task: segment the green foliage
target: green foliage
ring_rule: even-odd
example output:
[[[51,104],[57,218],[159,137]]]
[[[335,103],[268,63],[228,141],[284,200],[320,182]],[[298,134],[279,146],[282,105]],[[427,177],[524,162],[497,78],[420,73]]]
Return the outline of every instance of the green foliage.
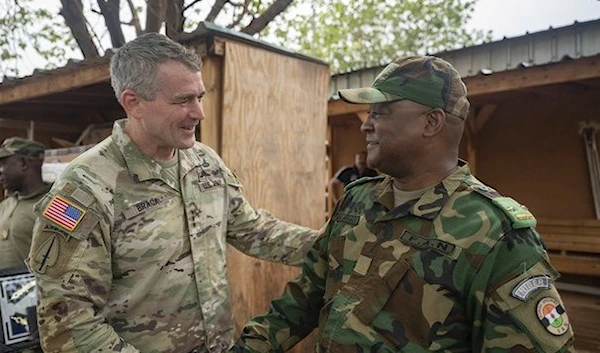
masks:
[[[34,0],[15,0],[0,2],[0,13],[4,13],[0,20],[0,76],[16,76],[20,74],[20,61],[29,61],[32,54],[38,55],[47,62],[45,69],[50,69],[65,61],[68,47],[73,47],[74,43],[69,31],[61,17],[45,9],[33,6]]]
[[[468,31],[464,25],[470,18],[477,0],[312,0],[308,1],[296,0],[260,34],[261,39],[320,58],[330,63],[334,72],[342,72],[385,64],[402,55],[432,53],[473,44],[490,38],[490,34],[479,31]],[[45,2],[57,6],[55,11],[39,8],[39,0],[7,0],[0,2],[0,13],[6,14],[0,18],[0,75],[18,76],[23,66],[17,63],[30,61],[29,56],[33,53],[46,61],[46,70],[66,63],[67,56],[73,55],[77,45],[62,16],[58,14],[59,1]],[[232,0],[225,5],[215,22],[222,26],[241,30],[273,4],[273,0]],[[184,29],[189,32],[195,29],[200,20],[206,17],[215,1],[201,1],[190,7],[185,13]],[[98,13],[90,10],[86,5],[84,12],[94,35],[101,33],[95,40],[99,45],[106,40],[106,29],[102,30],[103,22]],[[143,19],[146,7],[142,0],[136,0],[135,10],[139,18]],[[121,1],[123,20],[127,23],[131,15],[125,1]],[[247,11],[242,10],[247,2]],[[127,34],[133,31],[129,26]],[[193,4],[191,0],[184,4]]]
[[[270,24],[261,35],[274,39],[280,44],[319,58],[329,62],[334,72],[342,72],[386,64],[400,56],[412,54],[430,54],[463,46],[490,39],[490,34],[479,31],[468,31],[464,25],[470,19],[476,0],[313,0],[309,3],[297,2],[279,18]]]

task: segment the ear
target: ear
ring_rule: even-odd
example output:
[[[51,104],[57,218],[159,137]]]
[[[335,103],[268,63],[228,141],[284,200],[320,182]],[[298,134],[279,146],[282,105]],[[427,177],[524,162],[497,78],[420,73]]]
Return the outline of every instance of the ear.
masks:
[[[19,167],[22,172],[26,172],[29,168],[29,165],[27,157],[19,156],[19,160],[18,163]]]
[[[126,89],[122,92],[121,97],[121,104],[126,113],[128,117],[131,117],[135,119],[141,119],[141,102],[140,98],[135,91],[130,89]]]
[[[438,108],[434,108],[425,115],[425,122],[423,132],[423,137],[432,137],[438,134],[442,130],[446,123],[446,119],[447,117],[444,111]]]

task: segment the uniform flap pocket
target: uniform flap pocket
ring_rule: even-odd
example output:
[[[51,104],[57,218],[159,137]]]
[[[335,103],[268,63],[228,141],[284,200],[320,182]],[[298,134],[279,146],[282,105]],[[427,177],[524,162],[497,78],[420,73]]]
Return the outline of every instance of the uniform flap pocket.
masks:
[[[369,323],[382,309],[401,280],[406,274],[410,266],[407,262],[400,260],[395,262],[383,277],[377,276],[372,272],[366,276],[352,276],[350,280],[344,288],[349,294],[361,300],[353,310],[358,319],[365,323]]]
[[[344,274],[343,258],[342,260],[345,238],[342,236],[332,236],[328,243],[328,252],[327,250],[329,267],[328,280],[326,281],[325,300],[330,299],[337,291],[341,287]]]

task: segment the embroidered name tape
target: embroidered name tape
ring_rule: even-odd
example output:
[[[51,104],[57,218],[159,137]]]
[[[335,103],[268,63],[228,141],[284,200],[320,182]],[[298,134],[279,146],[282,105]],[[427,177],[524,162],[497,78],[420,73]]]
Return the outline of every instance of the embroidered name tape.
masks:
[[[511,295],[515,298],[524,301],[534,292],[539,289],[550,289],[550,276],[533,276],[535,277],[530,277],[523,280],[515,286],[511,292]]]
[[[76,206],[70,201],[57,195],[55,195],[47,206],[43,213],[43,217],[62,227],[68,231],[73,231],[81,221],[85,215],[86,211]]]

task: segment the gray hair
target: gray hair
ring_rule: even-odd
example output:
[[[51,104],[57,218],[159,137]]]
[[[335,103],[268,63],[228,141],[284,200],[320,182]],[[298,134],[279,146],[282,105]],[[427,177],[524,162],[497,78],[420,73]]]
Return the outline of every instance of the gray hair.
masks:
[[[111,84],[118,100],[120,103],[122,92],[127,89],[133,90],[142,98],[146,100],[154,100],[159,84],[157,74],[158,66],[167,61],[173,60],[183,64],[193,71],[200,71],[202,67],[202,61],[195,51],[191,50],[161,34],[155,33],[149,33],[138,37],[122,46],[111,58],[110,68]]]

